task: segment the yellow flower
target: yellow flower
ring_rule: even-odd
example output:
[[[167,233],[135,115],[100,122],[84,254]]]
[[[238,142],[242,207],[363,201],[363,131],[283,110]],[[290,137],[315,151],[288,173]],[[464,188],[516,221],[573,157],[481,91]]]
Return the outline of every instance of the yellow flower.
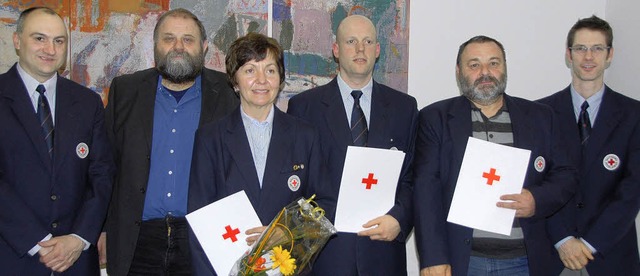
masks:
[[[273,248],[273,252],[274,254],[270,257],[273,262],[272,269],[278,268],[283,275],[287,276],[293,274],[296,268],[295,259],[290,257],[290,253],[287,249],[282,249],[281,245]]]

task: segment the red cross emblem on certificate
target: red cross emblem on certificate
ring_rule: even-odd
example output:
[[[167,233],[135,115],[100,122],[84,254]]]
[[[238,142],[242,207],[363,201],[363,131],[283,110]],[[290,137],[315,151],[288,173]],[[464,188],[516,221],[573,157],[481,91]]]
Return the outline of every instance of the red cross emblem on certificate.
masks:
[[[482,177],[485,178],[487,178],[487,183],[488,185],[492,185],[493,183],[493,181],[498,181],[500,180],[500,176],[498,175],[496,175],[496,169],[492,168],[491,168],[489,173],[485,172],[484,171]]]
[[[369,173],[367,178],[363,178],[362,181],[362,183],[366,185],[366,189],[371,189],[372,185],[376,184],[378,183],[378,179],[373,178],[374,176],[374,174],[373,173]]]
[[[236,234],[237,236],[240,232],[238,228],[232,229],[230,225],[226,225],[228,226],[225,226],[226,233],[222,235],[224,239],[224,240],[229,239],[231,239],[232,242],[236,242],[237,240]]]

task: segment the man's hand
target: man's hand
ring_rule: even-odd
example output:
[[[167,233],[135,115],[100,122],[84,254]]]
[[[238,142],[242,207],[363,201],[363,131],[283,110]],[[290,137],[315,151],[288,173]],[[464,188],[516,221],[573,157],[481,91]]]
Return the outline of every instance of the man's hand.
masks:
[[[535,200],[531,192],[526,189],[522,189],[522,192],[519,194],[510,194],[501,196],[499,200],[509,200],[514,202],[499,202],[496,204],[498,207],[512,209],[516,210],[515,217],[520,218],[525,218],[533,216],[535,213]]]
[[[97,247],[99,255],[99,263],[101,267],[107,263],[106,246],[106,241],[107,237],[106,232],[101,232],[97,245]]]
[[[589,248],[581,241],[575,238],[571,238],[562,244],[558,250],[560,258],[564,265],[566,267],[572,270],[579,270],[583,268],[587,264],[589,260],[593,260],[594,258]]]
[[[444,264],[442,265],[437,265],[428,267],[421,269],[420,274],[420,276],[451,276],[451,266],[448,264]]]
[[[46,255],[52,251],[53,249],[53,247],[42,247],[41,245],[40,251],[39,249],[38,253],[41,257]]]
[[[73,265],[82,252],[85,245],[82,240],[72,235],[66,235],[62,236],[54,237],[49,240],[40,242],[39,245],[44,248],[52,247],[52,251],[40,256],[40,262],[44,264],[53,271],[58,272],[63,272]]]
[[[246,239],[247,245],[251,246],[254,242],[255,243],[260,236],[263,231],[268,227],[266,226],[258,226],[260,227],[255,227],[247,230],[245,233],[248,237]]]
[[[367,228],[374,227],[374,228],[357,232],[358,236],[369,236],[371,240],[388,241],[392,241],[397,237],[400,232],[400,226],[398,221],[393,217],[389,215],[383,215],[368,222],[363,225],[363,228]]]

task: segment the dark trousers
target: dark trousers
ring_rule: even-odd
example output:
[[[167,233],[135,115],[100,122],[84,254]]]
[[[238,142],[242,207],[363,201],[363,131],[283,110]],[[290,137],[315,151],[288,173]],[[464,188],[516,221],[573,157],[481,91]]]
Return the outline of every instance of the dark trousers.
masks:
[[[155,219],[142,222],[140,231],[132,263],[129,271],[129,275],[191,275],[191,266],[188,233],[188,225],[185,217],[174,217],[168,216],[161,219]]]

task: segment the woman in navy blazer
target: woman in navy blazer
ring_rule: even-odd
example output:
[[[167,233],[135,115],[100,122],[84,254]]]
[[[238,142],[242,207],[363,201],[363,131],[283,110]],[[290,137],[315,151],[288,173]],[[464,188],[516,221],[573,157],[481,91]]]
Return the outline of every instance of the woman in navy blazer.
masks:
[[[203,126],[196,134],[189,191],[188,211],[190,212],[239,191],[244,190],[263,225],[268,225],[281,209],[301,196],[308,197],[315,194],[322,182],[320,178],[323,166],[319,146],[319,136],[315,128],[299,119],[286,114],[274,107],[275,100],[284,83],[284,62],[282,49],[276,40],[260,34],[251,33],[234,41],[226,58],[226,68],[230,81],[241,100],[241,106],[220,121]],[[195,275],[216,275],[193,234],[191,238],[192,266]],[[259,226],[249,230],[246,234],[259,234],[265,227]],[[322,206],[328,199],[318,195],[316,202]],[[252,235],[248,239],[255,240],[259,235]]]

